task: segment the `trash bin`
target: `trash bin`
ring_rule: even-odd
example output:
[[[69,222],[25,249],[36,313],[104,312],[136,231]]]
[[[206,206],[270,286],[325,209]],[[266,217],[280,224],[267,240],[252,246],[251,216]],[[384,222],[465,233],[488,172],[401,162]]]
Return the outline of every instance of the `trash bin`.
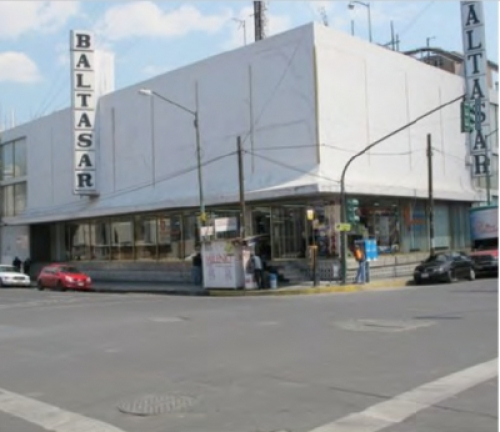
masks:
[[[277,289],[277,285],[278,279],[277,274],[273,273],[270,273],[269,276],[269,281],[270,289]]]

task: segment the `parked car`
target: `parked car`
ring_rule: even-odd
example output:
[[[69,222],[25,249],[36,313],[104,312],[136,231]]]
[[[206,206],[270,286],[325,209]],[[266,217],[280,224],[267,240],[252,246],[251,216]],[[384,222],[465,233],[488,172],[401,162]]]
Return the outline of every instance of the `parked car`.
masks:
[[[37,286],[40,291],[46,288],[55,288],[63,291],[70,289],[87,290],[91,288],[91,284],[92,282],[90,277],[73,266],[62,264],[53,264],[43,268],[40,273],[37,280]]]
[[[475,280],[476,276],[476,272],[474,262],[464,253],[438,253],[430,257],[414,269],[414,280],[416,284],[420,284],[424,282],[452,282],[461,279]]]
[[[481,276],[498,276],[498,249],[494,250],[485,250],[475,251],[470,254],[471,260],[473,261],[476,273],[476,275]]]
[[[16,287],[30,287],[31,283],[29,276],[22,273],[14,267],[10,265],[0,265],[0,283],[2,287],[9,287],[7,286]]]

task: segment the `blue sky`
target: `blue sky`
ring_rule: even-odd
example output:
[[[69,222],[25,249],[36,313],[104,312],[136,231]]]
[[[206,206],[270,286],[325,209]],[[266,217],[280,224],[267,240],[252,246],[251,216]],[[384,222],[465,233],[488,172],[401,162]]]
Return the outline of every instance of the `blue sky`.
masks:
[[[64,0],[52,1],[0,0],[0,126],[9,126],[14,116],[17,125],[70,105],[69,34],[70,29],[88,29],[97,32],[100,48],[115,53],[116,88],[120,88],[164,72],[242,45],[244,40],[243,29],[237,20],[245,20],[248,44],[253,40],[252,1],[165,1],[152,0],[134,1]],[[403,1],[378,1],[370,1],[374,42],[385,43],[390,40],[390,21],[392,20],[401,40],[400,49],[405,50],[425,46],[427,37],[432,37],[431,45],[461,52],[460,6],[458,1],[437,0]],[[278,33],[309,22],[321,20],[320,8],[324,8],[330,27],[350,33],[353,19],[356,37],[368,39],[367,9],[359,5],[351,11],[346,0],[325,1],[272,0],[268,2],[269,34]],[[498,1],[484,1],[488,57],[498,63]]]

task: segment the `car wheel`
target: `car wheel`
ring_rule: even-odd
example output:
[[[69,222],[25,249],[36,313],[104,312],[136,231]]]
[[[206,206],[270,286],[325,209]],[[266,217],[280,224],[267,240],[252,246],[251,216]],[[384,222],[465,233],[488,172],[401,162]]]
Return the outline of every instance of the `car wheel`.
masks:
[[[63,285],[61,281],[58,281],[57,285],[57,289],[60,291],[64,291],[63,292],[67,290],[67,288]]]
[[[44,287],[41,281],[39,279],[37,282],[37,289],[41,291],[45,290],[44,289]]]
[[[476,274],[474,269],[472,268],[471,267],[469,271],[469,275],[468,279],[471,281],[474,281],[476,278]]]
[[[446,275],[446,281],[447,283],[451,283],[454,282],[455,278],[452,270],[448,270],[448,271]]]

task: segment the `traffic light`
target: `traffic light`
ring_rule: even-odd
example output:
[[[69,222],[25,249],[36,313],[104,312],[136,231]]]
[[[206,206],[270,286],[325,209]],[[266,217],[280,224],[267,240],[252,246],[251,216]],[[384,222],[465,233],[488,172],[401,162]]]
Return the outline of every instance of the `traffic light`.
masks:
[[[474,130],[475,124],[475,105],[468,102],[464,101],[461,104],[461,133],[470,133]]]
[[[347,199],[346,204],[347,222],[353,225],[357,224],[358,223],[360,219],[358,215],[359,207],[359,201],[356,199]]]

